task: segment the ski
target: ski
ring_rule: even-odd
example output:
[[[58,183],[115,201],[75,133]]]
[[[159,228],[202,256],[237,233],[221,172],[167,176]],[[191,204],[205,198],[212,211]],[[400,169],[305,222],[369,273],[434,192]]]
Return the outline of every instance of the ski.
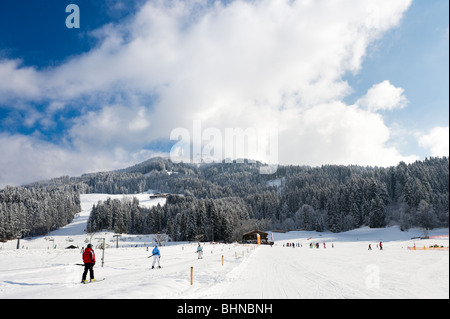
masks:
[[[93,281],[80,282],[82,283],[80,284],[87,284],[94,283],[102,281],[103,281],[107,278],[103,278],[101,279],[97,279]]]

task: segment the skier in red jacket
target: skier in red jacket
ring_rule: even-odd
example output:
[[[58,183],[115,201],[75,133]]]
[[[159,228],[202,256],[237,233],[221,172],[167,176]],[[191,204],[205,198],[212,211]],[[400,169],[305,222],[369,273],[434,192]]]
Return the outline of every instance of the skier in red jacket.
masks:
[[[83,261],[85,266],[82,278],[82,283],[86,283],[87,282],[86,278],[88,270],[89,270],[90,274],[90,282],[95,281],[93,268],[95,264],[95,254],[91,244],[88,244],[86,249],[84,251],[82,257],[83,255]]]

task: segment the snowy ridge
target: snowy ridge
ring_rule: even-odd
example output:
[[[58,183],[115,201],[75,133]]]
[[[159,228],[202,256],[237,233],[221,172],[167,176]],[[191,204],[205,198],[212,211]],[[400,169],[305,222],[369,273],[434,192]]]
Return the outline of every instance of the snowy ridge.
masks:
[[[121,198],[125,195],[82,194],[82,212],[78,214],[71,224],[45,236],[21,241],[21,249],[16,250],[17,240],[0,244],[0,298],[177,298],[387,298],[449,298],[449,251],[409,251],[406,246],[419,245],[449,245],[448,237],[425,239],[410,239],[422,235],[420,230],[401,231],[396,227],[377,229],[363,228],[340,234],[299,231],[284,233],[274,233],[275,246],[258,246],[251,245],[202,243],[204,254],[202,259],[197,259],[196,248],[198,243],[176,242],[160,247],[162,269],[151,269],[151,250],[154,244],[153,235],[122,235],[117,249],[113,232],[97,233],[92,236],[91,241],[95,246],[101,242],[96,238],[104,238],[109,247],[105,251],[105,267],[101,267],[102,250],[95,248],[97,262],[95,268],[96,277],[108,279],[96,284],[85,286],[79,284],[83,267],[75,265],[81,262],[81,247],[85,247],[90,236],[85,233],[86,222],[93,204],[108,197]],[[128,195],[137,196],[142,205],[164,204],[165,199],[150,199],[148,194]],[[448,235],[448,228],[430,231],[430,236]],[[190,267],[194,267],[193,286],[190,285]],[[309,248],[309,242],[320,243],[319,248]],[[381,240],[384,248],[381,252],[376,246]],[[78,249],[64,249],[70,245],[78,246]],[[286,243],[294,243],[293,247],[287,247]],[[367,250],[370,243],[373,250]]]

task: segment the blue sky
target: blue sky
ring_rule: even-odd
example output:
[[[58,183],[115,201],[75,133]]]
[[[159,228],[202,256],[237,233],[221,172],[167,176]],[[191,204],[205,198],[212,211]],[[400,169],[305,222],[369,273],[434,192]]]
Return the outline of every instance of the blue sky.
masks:
[[[390,31],[377,42],[369,53],[362,66],[363,70],[356,75],[349,77],[349,83],[356,92],[349,96],[349,100],[354,99],[373,84],[388,79],[395,85],[403,88],[409,103],[407,108],[385,115],[387,123],[399,123],[404,127],[411,130],[431,129],[437,126],[448,127],[449,115],[449,46],[448,42],[449,10],[449,2],[437,0],[427,1],[412,1],[412,3],[398,27]],[[403,137],[409,141],[400,148],[405,151],[418,154],[422,158],[430,155],[429,150],[418,148],[417,143],[411,135]]]
[[[124,9],[109,7],[115,2],[104,0],[94,1],[90,0],[66,1],[49,0],[41,1],[18,0],[6,2],[1,3],[0,40],[3,57],[14,58],[19,58],[23,60],[23,65],[33,66],[44,68],[60,64],[70,57],[87,52],[95,46],[97,42],[88,34],[107,23],[118,23],[129,14],[134,12],[134,6],[133,1],[127,2],[133,4]],[[72,3],[77,4],[81,9],[82,28],[76,29],[70,29],[66,27],[65,22],[67,16],[66,7]]]
[[[398,115],[394,115],[395,120],[405,120],[413,122],[419,127],[425,124],[431,127],[437,125],[448,125],[449,85],[449,53],[448,48],[449,2],[436,0],[428,1],[413,1],[400,26],[390,31],[376,44],[363,64],[363,71],[350,79],[352,87],[360,92],[370,87],[371,83],[389,79],[398,86],[404,88],[410,101],[410,107]]]
[[[10,184],[17,185],[39,179],[126,167],[156,155],[167,155],[176,140],[170,140],[171,132],[180,127],[193,134],[194,121],[201,121],[203,133],[210,128],[222,139],[227,128],[256,129],[276,128],[278,132],[277,158],[280,163],[301,165],[350,164],[388,166],[403,161],[409,162],[431,156],[448,156],[449,80],[449,2],[445,0],[328,0],[319,2],[306,0],[219,1],[119,0],[18,0],[0,2],[0,149],[0,187]],[[80,9],[80,29],[68,29],[65,24],[67,4],[76,3]],[[246,149],[245,157],[259,157]],[[207,144],[208,136],[203,136],[203,143]]]

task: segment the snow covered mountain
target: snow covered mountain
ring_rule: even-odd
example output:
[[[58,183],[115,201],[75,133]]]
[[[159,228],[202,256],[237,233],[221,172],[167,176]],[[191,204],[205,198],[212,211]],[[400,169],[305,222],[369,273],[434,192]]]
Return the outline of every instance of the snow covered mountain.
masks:
[[[430,229],[448,226],[449,188],[449,160],[445,157],[428,159],[410,164],[400,163],[396,166],[387,168],[329,165],[318,167],[292,166],[279,166],[277,172],[269,176],[259,174],[259,163],[215,163],[207,164],[173,163],[169,159],[155,158],[122,170],[87,174],[77,177],[62,177],[17,188],[8,187],[0,191],[0,240],[15,238],[20,235],[34,235],[43,234],[67,224],[79,210],[79,194],[103,193],[114,194],[138,194],[151,189],[170,194],[183,194],[184,198],[169,196],[165,209],[140,210],[137,219],[129,211],[121,215],[117,213],[119,206],[102,208],[97,215],[96,224],[91,225],[95,230],[105,229],[130,233],[147,233],[166,232],[175,240],[193,240],[201,238],[205,241],[220,240],[229,242],[239,239],[240,233],[257,228],[291,230],[299,229],[321,231],[342,232],[366,226],[380,228],[392,225],[398,225],[405,230],[415,227]]]

